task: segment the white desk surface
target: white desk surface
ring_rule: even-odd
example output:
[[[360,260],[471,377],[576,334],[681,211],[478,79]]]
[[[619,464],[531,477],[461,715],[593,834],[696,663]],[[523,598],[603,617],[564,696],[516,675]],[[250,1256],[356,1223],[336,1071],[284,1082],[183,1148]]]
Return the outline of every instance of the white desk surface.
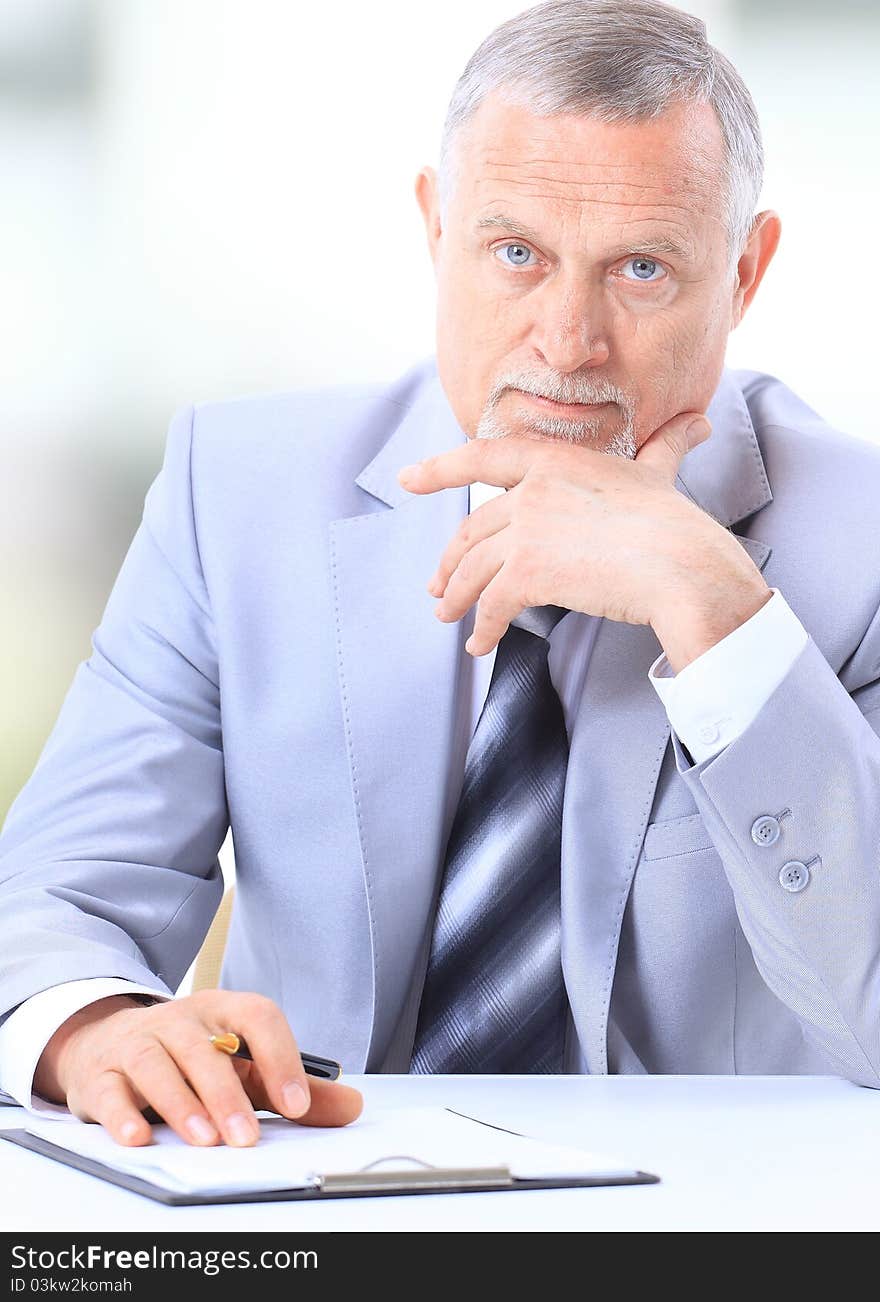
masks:
[[[299,1202],[170,1208],[7,1143],[0,1143],[0,1230],[58,1231],[381,1230],[880,1230],[880,1093],[831,1076],[802,1077],[614,1076],[506,1077],[366,1075],[345,1077],[364,1093],[365,1104],[447,1105],[549,1140],[582,1144],[661,1176],[661,1184],[643,1186],[339,1199],[319,1204]],[[27,1114],[21,1109],[0,1107],[0,1128],[18,1128]]]

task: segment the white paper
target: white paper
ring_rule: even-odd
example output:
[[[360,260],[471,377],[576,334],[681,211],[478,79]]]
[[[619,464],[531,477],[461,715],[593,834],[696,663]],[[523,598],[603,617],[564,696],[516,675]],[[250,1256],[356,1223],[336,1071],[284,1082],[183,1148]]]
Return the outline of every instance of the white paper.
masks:
[[[214,1194],[307,1187],[318,1184],[321,1176],[353,1172],[379,1161],[378,1171],[417,1170],[423,1164],[444,1168],[507,1166],[514,1176],[532,1177],[632,1175],[632,1168],[586,1150],[553,1144],[503,1131],[478,1121],[437,1106],[405,1108],[375,1108],[344,1127],[310,1127],[269,1114],[259,1114],[262,1137],[254,1147],[238,1148],[221,1145],[206,1148],[187,1145],[164,1123],[153,1126],[155,1142],[145,1147],[128,1147],[117,1144],[101,1126],[90,1122],[59,1126],[54,1120],[27,1119],[27,1131],[69,1150],[174,1192]]]

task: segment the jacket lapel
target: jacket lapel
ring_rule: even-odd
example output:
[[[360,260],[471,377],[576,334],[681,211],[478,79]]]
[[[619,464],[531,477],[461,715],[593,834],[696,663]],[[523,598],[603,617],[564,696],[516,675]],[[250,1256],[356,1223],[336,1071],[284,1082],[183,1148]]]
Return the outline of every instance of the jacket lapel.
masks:
[[[422,496],[410,494],[397,483],[397,471],[404,465],[465,442],[437,378],[426,380],[385,445],[357,477],[356,483],[375,500],[369,513],[333,521],[330,527],[330,559],[335,586],[338,671],[372,942],[371,1031],[364,1070],[375,1070],[381,1062],[413,979],[445,842],[444,812],[448,784],[457,778],[450,772],[460,655],[464,654],[460,626],[436,621],[426,583],[469,506],[467,487]]]
[[[663,650],[651,627],[602,620],[594,643],[572,736],[564,806],[562,861],[563,963],[575,1025],[591,1073],[607,1073],[607,1023],[622,920],[671,731],[663,704],[648,679],[649,666]],[[676,487],[736,536],[762,570],[772,548],[730,528],[773,500],[763,461],[742,391],[726,369],[707,413],[712,425],[712,435],[684,458]]]

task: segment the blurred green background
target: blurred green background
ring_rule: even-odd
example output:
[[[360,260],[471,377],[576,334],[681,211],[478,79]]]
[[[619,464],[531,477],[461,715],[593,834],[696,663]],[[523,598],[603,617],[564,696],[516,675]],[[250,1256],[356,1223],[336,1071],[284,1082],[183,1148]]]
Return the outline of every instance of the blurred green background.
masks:
[[[171,412],[192,401],[347,380],[390,378],[433,349],[434,282],[412,186],[419,167],[436,162],[445,106],[466,60],[490,29],[526,5],[450,0],[438,11],[402,3],[313,5],[277,0],[1,0],[0,13],[0,436],[3,456],[1,529],[3,637],[0,641],[0,820],[30,774],[92,635],[159,466]],[[876,76],[880,14],[876,2],[695,1],[683,7],[707,20],[710,39],[736,62],[756,100],[764,131],[768,171],[761,205],[781,213],[783,241],[750,312],[729,343],[728,363],[776,373],[833,423],[860,437],[875,439],[873,257],[878,188],[876,139],[880,122]]]

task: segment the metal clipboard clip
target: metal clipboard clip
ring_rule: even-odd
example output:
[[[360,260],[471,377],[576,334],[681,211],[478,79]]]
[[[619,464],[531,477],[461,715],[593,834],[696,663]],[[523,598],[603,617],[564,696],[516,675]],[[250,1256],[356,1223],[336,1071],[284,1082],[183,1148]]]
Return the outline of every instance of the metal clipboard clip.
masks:
[[[504,1188],[513,1186],[514,1181],[508,1166],[474,1168],[441,1168],[409,1155],[392,1155],[377,1160],[353,1172],[322,1175],[314,1173],[312,1177],[315,1187],[324,1192],[344,1192],[401,1190],[402,1191],[479,1187]],[[401,1170],[399,1166],[391,1171],[375,1171],[383,1162],[411,1162],[417,1165],[415,1170]]]

